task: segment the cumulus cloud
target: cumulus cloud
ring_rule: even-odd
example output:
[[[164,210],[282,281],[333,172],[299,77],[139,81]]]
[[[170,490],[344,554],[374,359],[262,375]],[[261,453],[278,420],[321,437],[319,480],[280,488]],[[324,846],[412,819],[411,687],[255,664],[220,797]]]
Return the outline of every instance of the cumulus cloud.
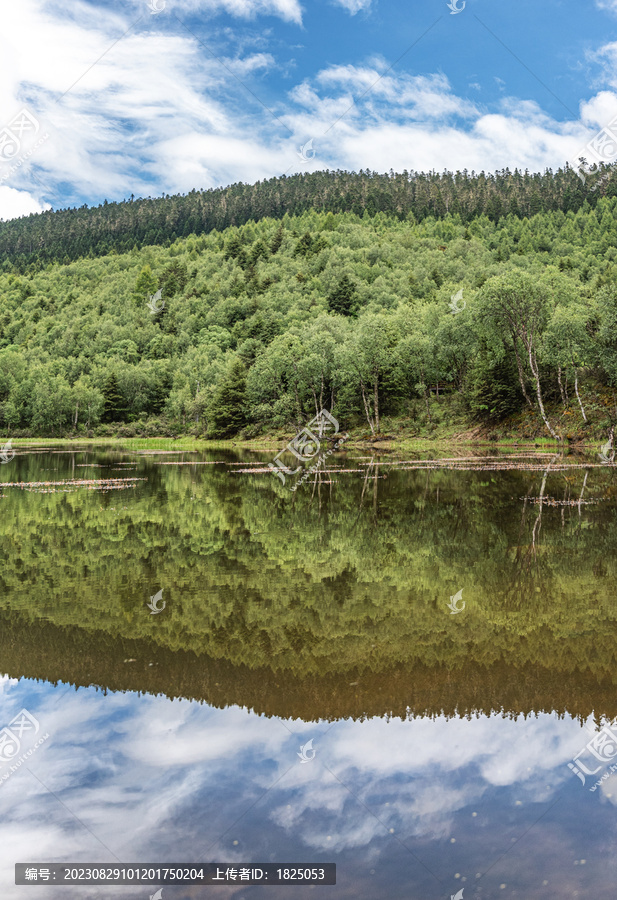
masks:
[[[609,90],[603,90],[581,105],[578,120],[564,123],[551,117],[534,101],[505,95],[491,108],[456,92],[443,72],[410,75],[390,69],[386,61],[378,58],[356,64],[324,66],[273,100],[264,76],[282,67],[260,37],[258,50],[247,45],[234,56],[229,54],[229,33],[212,31],[207,48],[177,20],[170,29],[171,5],[159,15],[150,16],[143,2],[100,8],[84,2],[73,4],[70,16],[41,0],[23,0],[6,8],[3,23],[3,47],[7,76],[0,84],[0,107],[13,116],[23,107],[33,112],[48,137],[20,171],[8,177],[0,164],[0,219],[45,209],[110,199],[181,192],[243,181],[249,183],[283,174],[329,168],[388,170],[493,170],[506,167],[540,171],[570,162],[617,109],[617,44],[608,44],[597,52]],[[293,0],[177,0],[172,12],[228,13],[245,19],[268,14],[299,24],[301,7]],[[298,151],[311,140],[314,157]]]
[[[21,191],[4,186],[0,186],[0,219],[8,220],[25,216],[35,213],[39,213],[50,208],[50,204],[46,203],[42,203],[30,193],[26,191]]]

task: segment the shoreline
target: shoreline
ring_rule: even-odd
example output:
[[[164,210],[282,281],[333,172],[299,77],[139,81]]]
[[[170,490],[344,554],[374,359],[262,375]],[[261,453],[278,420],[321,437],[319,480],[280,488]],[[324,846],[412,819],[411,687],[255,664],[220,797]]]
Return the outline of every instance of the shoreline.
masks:
[[[474,436],[467,434],[444,435],[432,439],[424,437],[398,436],[386,434],[380,437],[355,434],[351,430],[343,448],[337,449],[336,453],[344,453],[350,450],[370,450],[387,454],[410,451],[443,451],[480,449],[533,451],[539,449],[582,454],[596,452],[602,440],[566,440],[559,442],[545,437],[529,438],[492,438],[489,434]],[[257,452],[278,452],[294,437],[291,432],[286,435],[265,435],[258,438],[244,439],[211,440],[188,435],[176,437],[120,437],[101,436],[83,437],[7,437],[14,449],[65,447],[69,448],[106,447],[124,447],[138,449],[166,449],[181,452],[195,452],[211,450],[249,450]]]

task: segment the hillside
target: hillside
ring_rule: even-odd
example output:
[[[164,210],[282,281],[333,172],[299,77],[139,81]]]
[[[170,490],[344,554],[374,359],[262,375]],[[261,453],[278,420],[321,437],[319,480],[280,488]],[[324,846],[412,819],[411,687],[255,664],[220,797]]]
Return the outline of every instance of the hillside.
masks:
[[[27,272],[55,260],[66,263],[88,255],[101,256],[113,251],[120,253],[150,245],[167,245],[180,237],[197,236],[267,217],[281,219],[284,215],[297,216],[308,211],[375,215],[378,211],[405,220],[420,222],[430,217],[460,216],[460,222],[469,223],[483,214],[496,223],[506,216],[529,217],[541,212],[578,211],[586,201],[593,206],[603,196],[617,195],[617,176],[611,167],[602,166],[598,172],[587,174],[584,184],[572,168],[536,173],[505,170],[489,173],[458,172],[394,173],[326,171],[277,177],[251,185],[239,183],[230,186],[159,198],[132,198],[120,203],[105,203],[97,207],[50,211],[7,222],[0,222],[0,266],[6,271]]]
[[[178,238],[171,243],[83,257],[68,264],[38,261],[27,274],[18,274],[6,259],[0,277],[0,428],[11,435],[124,434],[195,434],[211,437],[248,436],[303,424],[326,405],[346,427],[360,426],[370,433],[383,431],[384,423],[411,422],[430,431],[443,420],[443,410],[463,425],[495,425],[515,416],[533,424],[530,431],[558,437],[606,434],[616,418],[613,389],[617,382],[617,198],[596,196],[594,208],[585,200],[578,210],[541,212],[529,217],[449,214],[416,218],[401,214],[309,211],[276,219],[270,215],[224,231]],[[38,228],[49,227],[60,244],[71,210],[1,225],[2,241],[19,232],[35,241]],[[78,210],[72,252],[100,212]],[[115,206],[117,212],[142,209],[137,203]],[[162,213],[173,200],[149,201]]]

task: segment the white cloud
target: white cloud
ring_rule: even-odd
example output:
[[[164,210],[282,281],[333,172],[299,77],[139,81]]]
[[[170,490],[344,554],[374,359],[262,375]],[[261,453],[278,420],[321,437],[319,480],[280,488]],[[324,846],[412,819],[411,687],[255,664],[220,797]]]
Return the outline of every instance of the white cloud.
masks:
[[[242,59],[233,60],[226,58],[225,63],[237,77],[244,76],[261,69],[272,69],[276,62],[270,53],[257,53]]]
[[[360,96],[378,75],[377,70],[336,66],[322,72],[314,79],[316,86],[306,81],[291,91],[293,102],[304,107],[305,114],[291,114],[285,118],[291,130],[313,136],[316,155],[313,167],[328,165],[347,169],[402,170],[493,170],[508,167],[536,171],[563,166],[592,135],[590,119],[594,116],[594,102],[583,105],[580,121],[563,123],[551,118],[533,101],[503,98],[499,112],[490,112],[454,94],[444,75],[414,77],[387,75],[374,86],[363,100],[353,104],[353,96]],[[617,102],[617,96],[604,91],[595,104],[605,110]],[[332,123],[340,116],[344,117],[331,129]],[[455,120],[466,119],[464,127]]]
[[[617,12],[617,0],[596,0],[596,6],[600,9],[607,10],[613,12]]]
[[[348,91],[348,97],[360,97],[366,92],[370,102],[382,100],[400,107],[406,107],[405,115],[411,118],[429,118],[436,119],[454,115],[468,117],[479,114],[477,108],[467,101],[453,95],[448,79],[442,74],[423,76],[396,75],[386,72],[388,65],[382,64],[379,69],[351,66],[334,66],[319,73],[316,79],[320,85],[330,88],[340,87]]]
[[[244,19],[253,19],[261,15],[271,15],[296,24],[302,24],[302,6],[295,0],[173,0],[173,11],[180,13],[185,11],[213,15],[222,12]],[[136,12],[142,12],[147,11],[148,7],[146,0],[132,0]],[[167,0],[166,7],[160,14],[156,14],[155,18],[163,21],[166,14],[172,7],[172,2]],[[157,1],[156,7],[161,7],[161,0]]]
[[[341,6],[345,9],[352,15],[356,15],[359,11],[369,9],[373,0],[333,0],[334,4]]]
[[[38,213],[50,208],[49,204],[39,202],[31,193],[14,189],[7,186],[0,186],[0,219],[8,220],[29,215],[33,213]]]
[[[18,679],[12,677],[6,674],[0,676],[0,694],[6,694],[13,687],[18,684]]]

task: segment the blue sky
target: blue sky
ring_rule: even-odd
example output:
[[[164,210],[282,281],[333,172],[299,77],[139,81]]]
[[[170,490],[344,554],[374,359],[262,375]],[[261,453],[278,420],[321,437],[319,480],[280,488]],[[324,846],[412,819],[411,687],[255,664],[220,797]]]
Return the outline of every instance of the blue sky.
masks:
[[[380,171],[517,168],[541,171],[575,161],[591,138],[617,115],[617,0],[544,0],[464,0],[455,0],[460,12],[452,13],[447,0],[316,0],[98,0],[21,0],[4,8],[0,42],[0,220],[48,208],[88,205],[135,196],[156,196],[325,168]]]

